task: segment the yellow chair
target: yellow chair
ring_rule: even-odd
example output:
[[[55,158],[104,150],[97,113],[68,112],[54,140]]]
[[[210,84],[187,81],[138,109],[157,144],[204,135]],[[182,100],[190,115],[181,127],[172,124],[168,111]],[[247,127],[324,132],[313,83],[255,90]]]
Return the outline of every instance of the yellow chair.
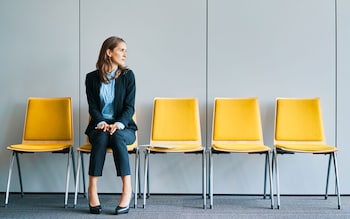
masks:
[[[340,193],[336,157],[337,147],[326,144],[323,127],[320,99],[318,98],[277,98],[276,102],[275,119],[274,150],[273,157],[274,157],[273,161],[276,172],[276,177],[277,185],[276,183],[277,197],[277,208],[281,207],[280,206],[279,175],[277,161],[277,154],[309,153],[307,154],[324,154],[329,155],[328,170],[326,184],[326,191],[325,198],[327,198],[328,188],[329,174],[331,162],[333,159],[335,174],[336,191],[338,200],[338,208],[339,210],[341,205],[340,200]]]
[[[145,208],[146,202],[146,192],[149,192],[149,164],[150,154],[181,153],[202,153],[202,176],[203,208],[206,208],[206,161],[205,150],[202,146],[201,138],[200,123],[198,104],[198,100],[195,98],[154,98],[153,114],[150,137],[150,144],[145,147],[145,168],[144,185],[143,208]]]
[[[260,115],[259,104],[257,98],[215,98],[213,113],[212,136],[212,146],[210,152],[210,178],[210,208],[213,208],[213,154],[232,153],[264,154],[265,154],[265,168],[264,191],[264,199],[266,196],[266,189],[267,171],[269,171],[270,192],[271,208],[273,208],[273,197],[272,172],[270,158],[271,151],[270,147],[264,145],[263,138]]]
[[[23,135],[21,144],[16,144],[8,146],[7,149],[12,151],[12,156],[10,160],[9,172],[5,202],[5,208],[8,204],[9,192],[10,188],[10,184],[14,159],[16,157],[20,183],[22,196],[23,192],[22,180],[18,156],[19,153],[33,153],[54,152],[67,153],[68,155],[66,177],[66,189],[65,194],[64,207],[67,207],[68,197],[68,191],[70,171],[70,156],[72,156],[74,167],[73,142],[73,129],[72,108],[71,99],[70,97],[62,98],[36,98],[30,97],[28,100],[24,125]]]
[[[77,201],[77,197],[79,184],[79,180],[80,166],[82,166],[82,173],[83,183],[84,195],[86,198],[86,191],[85,172],[83,155],[86,154],[90,154],[91,152],[91,145],[87,137],[86,141],[86,145],[82,145],[77,148],[78,153],[77,176],[75,188],[74,205],[74,207],[76,207]],[[137,199],[139,195],[140,197],[140,170],[139,172],[140,166],[139,149],[138,145],[138,141],[137,132],[136,135],[136,139],[134,143],[130,145],[127,146],[129,154],[135,154],[135,179],[134,186],[135,184],[134,199],[134,208],[137,208]],[[107,153],[111,153],[113,152],[111,148],[107,148]],[[133,118],[136,122],[136,118],[135,114]]]

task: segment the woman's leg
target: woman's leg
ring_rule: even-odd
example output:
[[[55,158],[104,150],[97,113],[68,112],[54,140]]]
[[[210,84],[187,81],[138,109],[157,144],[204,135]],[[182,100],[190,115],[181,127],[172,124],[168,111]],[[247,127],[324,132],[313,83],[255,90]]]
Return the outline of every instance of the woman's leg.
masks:
[[[96,176],[89,176],[89,180],[88,195],[89,205],[92,207],[99,206],[100,204],[100,202],[98,196],[98,186],[97,188],[98,177]]]
[[[118,206],[123,207],[129,206],[132,194],[132,188],[131,179],[131,175],[127,175],[125,176],[121,176],[123,186],[122,189],[122,194],[118,204]]]
[[[123,186],[122,191],[122,195],[118,205],[121,207],[125,207],[129,205],[132,193],[131,177],[130,172],[129,153],[128,155],[127,145],[132,144],[136,139],[135,131],[127,129],[119,130],[115,132],[111,138],[110,146],[113,150],[114,160],[118,176],[121,176]]]
[[[89,203],[92,207],[100,205],[100,204],[98,196],[98,189],[97,184],[99,175],[100,176],[102,176],[102,172],[104,164],[106,154],[106,150],[108,145],[109,138],[109,134],[108,132],[104,132],[100,130],[95,130],[91,132],[89,136],[89,140],[92,146],[91,150],[89,168],[89,182],[88,193]]]

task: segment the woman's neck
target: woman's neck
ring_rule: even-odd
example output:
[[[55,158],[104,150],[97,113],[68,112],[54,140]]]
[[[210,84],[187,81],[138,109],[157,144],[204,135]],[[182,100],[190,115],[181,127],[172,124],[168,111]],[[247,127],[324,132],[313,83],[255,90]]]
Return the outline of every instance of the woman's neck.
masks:
[[[115,65],[112,65],[109,70],[108,72],[110,73],[111,72],[117,68],[119,66]]]

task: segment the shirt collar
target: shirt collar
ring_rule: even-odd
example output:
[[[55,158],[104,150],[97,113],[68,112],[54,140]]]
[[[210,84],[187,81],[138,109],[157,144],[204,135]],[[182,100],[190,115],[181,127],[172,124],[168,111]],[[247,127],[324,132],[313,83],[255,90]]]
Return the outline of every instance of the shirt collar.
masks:
[[[119,68],[117,66],[116,68],[111,71],[111,72],[107,74],[108,79],[110,80],[115,77],[117,69]]]

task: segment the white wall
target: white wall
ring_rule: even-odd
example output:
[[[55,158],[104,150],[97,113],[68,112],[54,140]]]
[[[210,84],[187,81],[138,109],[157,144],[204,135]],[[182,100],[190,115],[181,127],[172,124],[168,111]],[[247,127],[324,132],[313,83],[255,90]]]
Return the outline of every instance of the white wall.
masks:
[[[350,103],[348,93],[349,93],[350,69],[350,65],[349,61],[350,55],[350,44],[349,40],[350,36],[350,1],[346,0],[338,0],[337,3],[338,7],[337,8],[337,56],[337,96],[336,94],[337,102],[337,134],[336,132],[337,141],[340,151],[338,154],[338,162],[340,167],[341,189],[344,193],[349,194],[350,192],[347,187],[350,183],[349,164],[350,147],[349,140],[349,126],[350,118],[349,114],[350,110]]]
[[[0,61],[1,65],[0,96],[1,100],[0,111],[0,118],[2,125],[0,133],[0,191],[6,191],[10,153],[5,146],[21,142],[24,116],[27,98],[33,96],[55,97],[64,96],[72,97],[74,112],[74,128],[75,136],[78,137],[79,129],[79,34],[79,5],[77,0],[47,1],[37,0],[29,1],[13,0],[0,0],[0,25],[1,29],[0,46]],[[24,155],[20,156],[24,190],[28,192],[49,192],[64,191],[65,185],[66,156],[46,154]],[[19,191],[18,172],[15,168],[12,179],[11,191]]]
[[[325,121],[326,133],[329,143],[334,144],[335,112],[335,66],[334,1],[304,0],[293,1],[285,0],[251,1],[221,1],[209,1],[209,52],[208,103],[211,107],[209,112],[211,116],[213,98],[220,96],[247,97],[254,96],[258,97],[260,102],[265,143],[270,146],[273,142],[274,102],[277,97],[321,97]],[[221,193],[262,193],[264,156],[252,155],[228,155],[214,161],[214,169],[215,177],[214,191]],[[324,189],[324,175],[328,161],[324,155],[310,159],[310,155],[304,155],[290,156],[279,156],[280,178],[281,193],[322,193]],[[218,180],[225,175],[226,180]],[[233,172],[229,176],[224,172]]]
[[[111,35],[118,35],[125,39],[128,45],[128,66],[135,72],[137,89],[136,100],[136,107],[139,130],[138,132],[140,145],[149,143],[149,137],[153,98],[158,96],[181,97],[192,96],[198,98],[203,110],[205,105],[206,82],[205,73],[205,30],[206,6],[205,1],[198,0],[192,1],[183,0],[173,1],[160,1],[156,0],[146,1],[106,1],[102,4],[93,0],[81,2],[81,70],[80,74],[81,94],[80,112],[82,116],[81,127],[86,127],[87,109],[84,82],[86,73],[94,69],[100,47],[103,40]],[[201,174],[197,172],[201,164],[200,156],[191,156],[184,160],[182,156],[171,155],[151,157],[151,191],[156,192],[200,192]],[[101,187],[100,191],[113,192],[117,189],[109,184],[116,182],[114,165],[111,158],[105,165],[104,177],[101,181]],[[202,110],[202,130],[205,131],[205,111]],[[164,174],[170,169],[174,169],[175,165],[177,174]],[[162,180],[153,180],[163,174]],[[85,140],[85,136],[81,133],[80,139]],[[168,184],[175,184],[168,188]]]
[[[85,142],[84,132],[87,122],[87,106],[84,81],[86,73],[94,70],[97,57],[102,41],[113,34],[123,37],[128,43],[128,66],[135,71],[137,87],[136,105],[139,129],[139,144],[148,143],[153,98],[159,96],[179,97],[188,96],[198,97],[200,103],[203,144],[210,144],[212,104],[215,97],[240,97],[257,96],[260,101],[265,143],[272,146],[274,106],[275,97],[301,97],[320,96],[322,103],[326,136],[329,144],[339,144],[339,164],[341,192],[348,195],[350,191],[346,186],[350,180],[346,173],[349,162],[347,158],[350,151],[346,148],[349,105],[347,101],[350,47],[349,40],[350,3],[346,0],[337,0],[338,8],[336,15],[335,0],[250,0],[244,1],[232,0],[124,1],[67,0],[54,2],[41,1],[1,0],[0,5],[1,49],[0,60],[2,68],[0,87],[0,116],[3,127],[0,132],[0,190],[5,192],[10,154],[6,149],[7,145],[20,142],[21,138],[26,99],[30,96],[72,96],[74,105],[75,147]],[[214,158],[214,193],[260,194],[263,190],[263,157],[258,155],[221,155]],[[201,193],[200,155],[167,155],[151,157],[151,193]],[[322,194],[324,190],[327,157],[306,155],[286,156],[280,158],[281,194]],[[64,192],[65,157],[47,154],[21,156],[24,188],[28,192]],[[100,192],[120,192],[120,183],[116,178],[113,164],[110,155],[105,165],[104,175],[101,180]],[[19,192],[17,171],[13,172],[11,191]]]

